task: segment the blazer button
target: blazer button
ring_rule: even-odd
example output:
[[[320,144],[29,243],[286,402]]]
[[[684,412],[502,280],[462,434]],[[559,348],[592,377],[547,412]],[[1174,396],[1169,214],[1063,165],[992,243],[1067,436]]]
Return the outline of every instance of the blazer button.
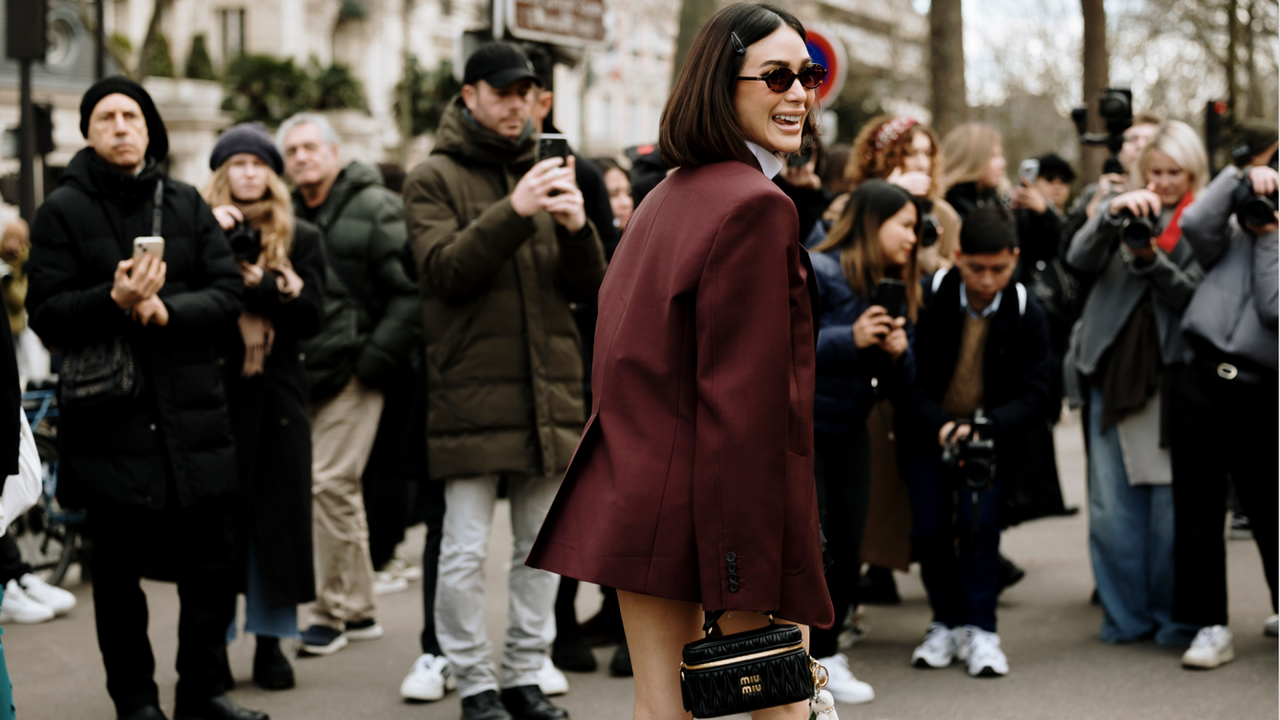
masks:
[[[730,563],[736,562],[737,557],[735,553],[729,552],[726,556],[726,561]]]
[[[738,583],[734,582],[729,582],[728,588],[731,593],[736,593],[739,589]]]
[[[736,573],[736,564],[731,562],[727,567],[728,572],[732,575]]]

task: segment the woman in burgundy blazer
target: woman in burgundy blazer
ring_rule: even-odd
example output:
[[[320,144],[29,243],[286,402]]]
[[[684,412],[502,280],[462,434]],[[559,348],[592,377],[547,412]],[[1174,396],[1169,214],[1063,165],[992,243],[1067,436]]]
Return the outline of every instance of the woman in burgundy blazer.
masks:
[[[802,625],[830,626],[834,620],[823,574],[813,466],[813,402],[815,378],[815,293],[792,202],[769,179],[783,164],[773,153],[796,153],[813,127],[807,114],[824,71],[811,69],[801,24],[785,10],[745,3],[719,11],[697,37],[663,114],[659,145],[668,164],[680,167],[649,194],[632,217],[601,288],[593,373],[593,413],[527,564],[547,571],[617,588],[636,677],[636,717],[686,717],[680,702],[678,667],[681,646],[702,636],[703,611],[738,611],[720,622],[725,634],[762,626],[768,612]],[[807,704],[757,713],[757,717],[807,717]],[[763,83],[756,79],[780,68],[789,72]]]

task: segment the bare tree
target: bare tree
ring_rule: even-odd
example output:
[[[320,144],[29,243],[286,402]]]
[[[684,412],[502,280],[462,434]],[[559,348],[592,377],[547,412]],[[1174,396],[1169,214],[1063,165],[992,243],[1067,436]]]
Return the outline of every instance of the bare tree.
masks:
[[[157,35],[161,32],[161,24],[164,12],[172,0],[154,0],[153,10],[147,31],[137,57],[135,69],[131,77],[140,82],[147,77],[149,70],[148,66],[152,47],[156,40]]]
[[[718,0],[682,0],[679,21],[679,27],[672,72],[671,86],[674,86],[685,59],[698,33],[714,14],[718,8],[719,4]]]
[[[1109,63],[1106,28],[1106,13],[1103,0],[1081,0],[1083,23],[1083,46],[1082,50],[1083,72],[1083,102],[1088,108],[1088,127],[1091,132],[1101,132],[1104,128],[1098,109],[1097,99],[1109,83]],[[1080,167],[1083,182],[1088,183],[1096,182],[1107,153],[1104,148],[1082,146]]]
[[[930,65],[933,108],[933,124],[939,134],[944,135],[955,127],[968,121],[968,108],[965,81],[965,64],[963,42],[962,0],[932,0],[929,11],[930,29]]]

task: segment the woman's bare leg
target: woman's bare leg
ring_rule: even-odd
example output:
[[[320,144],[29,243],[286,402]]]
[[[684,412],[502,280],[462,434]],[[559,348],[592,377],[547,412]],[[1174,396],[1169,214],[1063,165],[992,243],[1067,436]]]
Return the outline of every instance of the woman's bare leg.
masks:
[[[725,635],[743,632],[762,627],[768,624],[769,620],[767,616],[752,612],[734,611],[726,614],[719,620],[719,627]],[[758,711],[751,713],[752,720],[809,720],[809,705],[808,700],[787,705]],[[806,650],[809,645],[809,626],[800,625]],[[780,619],[775,619],[778,624],[796,624]]]
[[[691,715],[684,710],[680,689],[679,666],[683,646],[702,637],[703,610],[700,604],[652,597],[619,590],[618,596],[635,676],[634,720],[687,720]],[[724,614],[719,623],[722,632],[727,635],[762,627],[769,623],[766,615],[741,611]],[[807,701],[752,713],[752,720],[808,720],[808,705]],[[809,640],[808,626],[801,626],[806,648]]]
[[[683,646],[702,637],[703,612],[700,604],[642,595],[619,590],[618,597],[632,662],[635,685],[634,720],[686,720],[692,716],[684,710],[680,687],[679,667]]]

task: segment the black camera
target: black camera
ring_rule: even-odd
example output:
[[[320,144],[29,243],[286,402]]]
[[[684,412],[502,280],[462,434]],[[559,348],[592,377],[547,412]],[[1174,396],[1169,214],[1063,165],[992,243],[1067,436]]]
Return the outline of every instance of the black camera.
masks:
[[[262,251],[261,230],[250,227],[243,223],[238,223],[226,234],[234,256],[237,261],[243,261],[249,263],[256,263]]]
[[[991,426],[990,421],[980,409],[975,411],[970,424],[971,430],[969,436],[961,440],[956,440],[956,433],[954,429],[943,451],[942,460],[943,464],[954,469],[966,488],[976,491],[990,489],[995,485],[997,468],[994,440],[985,437]]]
[[[920,229],[920,248],[928,248],[937,243],[940,233],[941,225],[933,211],[933,202],[929,198],[913,197],[913,201],[916,205]]]
[[[1122,220],[1120,227],[1120,235],[1122,242],[1130,248],[1141,249],[1150,247],[1151,239],[1155,233],[1153,221],[1149,215],[1136,215],[1126,208],[1120,211],[1119,216]]]
[[[1133,125],[1132,100],[1132,91],[1125,88],[1107,88],[1100,94],[1098,102],[1098,110],[1107,131],[1100,134],[1088,132],[1087,123],[1088,112],[1087,107],[1078,107],[1072,110],[1071,116],[1083,145],[1104,145],[1111,151],[1111,156],[1104,165],[1102,172],[1109,174],[1123,174],[1128,171],[1119,162],[1118,156],[1124,142],[1124,132]]]
[[[1264,196],[1255,193],[1251,180],[1246,176],[1237,187],[1232,196],[1232,202],[1238,223],[1243,227],[1261,227],[1276,222],[1276,214],[1278,205],[1276,191]]]

